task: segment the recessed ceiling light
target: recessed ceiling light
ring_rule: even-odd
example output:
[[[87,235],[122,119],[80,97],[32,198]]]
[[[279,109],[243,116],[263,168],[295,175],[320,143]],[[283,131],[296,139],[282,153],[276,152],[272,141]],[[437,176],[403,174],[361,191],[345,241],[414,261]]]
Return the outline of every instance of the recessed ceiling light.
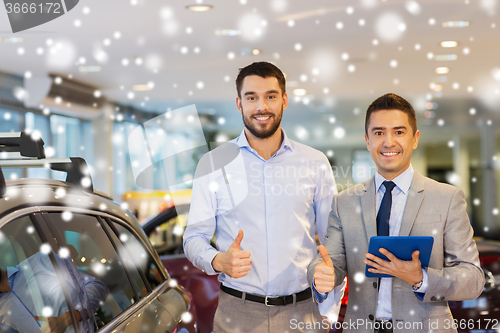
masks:
[[[444,41],[440,43],[441,47],[446,48],[452,48],[457,46],[459,44],[455,41]]]
[[[434,60],[439,61],[453,61],[458,59],[458,56],[455,54],[445,54],[443,55],[436,55],[434,56]]]
[[[442,91],[442,88],[444,88],[440,85],[434,85],[433,90],[437,92]]]
[[[445,74],[449,73],[449,68],[447,67],[439,67],[435,69],[435,72],[438,74]]]
[[[242,34],[242,31],[237,29],[218,29],[220,30],[216,30],[215,33],[216,35],[225,36],[237,36]]]
[[[1,38],[0,36],[0,42],[11,43],[20,43],[24,41],[24,38],[22,37],[7,37]]]
[[[186,9],[193,11],[194,11],[198,12],[207,11],[213,8],[213,6],[211,5],[190,5],[186,6]]]
[[[462,21],[450,21],[444,22],[442,23],[442,27],[447,28],[459,28],[468,27],[470,24],[470,22],[461,20]]]
[[[80,66],[79,69],[79,71],[83,73],[94,72],[100,72],[101,70],[101,66]]]
[[[260,54],[260,50],[258,49],[253,49],[252,52],[253,55],[259,55]]]
[[[306,91],[305,89],[294,89],[293,92],[294,95],[297,96],[305,96],[307,92]]]
[[[148,91],[152,89],[150,85],[146,84],[138,84],[140,85],[135,85],[131,88],[135,91]]]

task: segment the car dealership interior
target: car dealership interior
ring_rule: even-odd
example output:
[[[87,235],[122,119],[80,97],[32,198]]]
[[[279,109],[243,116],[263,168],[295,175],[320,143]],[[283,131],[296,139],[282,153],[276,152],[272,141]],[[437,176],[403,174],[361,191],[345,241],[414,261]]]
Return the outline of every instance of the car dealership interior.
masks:
[[[0,7],[0,132],[28,131],[43,138],[47,157],[83,157],[89,165],[95,188],[109,194],[119,203],[127,202],[141,221],[171,205],[173,192],[188,201],[192,179],[200,154],[179,155],[180,151],[205,148],[233,139],[241,133],[243,122],[235,105],[236,91],[234,82],[240,68],[255,61],[269,61],[281,68],[286,75],[289,104],[283,115],[282,126],[291,139],[304,143],[324,152],[332,165],[338,189],[342,190],[372,176],[375,169],[364,140],[364,117],[367,106],[376,98],[390,91],[402,96],[414,105],[421,134],[419,147],[413,154],[412,165],[419,173],[456,186],[465,191],[469,215],[477,237],[499,240],[500,112],[500,43],[499,1],[493,0],[326,0],[304,1],[280,0],[212,0],[172,1],[138,0],[114,1],[80,0],[70,11],[67,7],[61,15],[40,25],[14,33],[8,7]],[[58,172],[42,169],[5,169],[5,178],[37,177],[63,179]],[[183,112],[192,112],[194,125],[180,125],[168,117]],[[167,156],[161,166],[140,179],[139,172]],[[149,151],[147,163],[135,140],[142,140]],[[137,136],[142,130],[156,128],[157,137]]]

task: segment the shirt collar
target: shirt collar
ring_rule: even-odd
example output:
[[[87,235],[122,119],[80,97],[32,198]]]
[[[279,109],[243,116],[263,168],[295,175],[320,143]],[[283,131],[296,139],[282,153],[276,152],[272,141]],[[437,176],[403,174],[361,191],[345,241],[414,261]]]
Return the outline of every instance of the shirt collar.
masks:
[[[403,193],[407,194],[412,182],[414,171],[414,170],[410,163],[410,166],[402,173],[392,180],[396,185]],[[376,190],[378,191],[383,182],[387,180],[381,175],[380,175],[377,171],[375,175],[375,180]]]
[[[9,280],[11,276],[19,271],[19,270],[18,266],[14,266],[12,267],[6,267],[7,273],[7,277]]]
[[[283,129],[281,129],[282,136],[283,140],[280,148],[278,151],[282,150],[283,148],[287,148],[291,150],[293,153],[293,147],[292,142],[288,137]],[[237,145],[241,148],[245,147],[252,148],[249,144],[245,133],[245,129],[243,129],[240,135],[236,140]]]

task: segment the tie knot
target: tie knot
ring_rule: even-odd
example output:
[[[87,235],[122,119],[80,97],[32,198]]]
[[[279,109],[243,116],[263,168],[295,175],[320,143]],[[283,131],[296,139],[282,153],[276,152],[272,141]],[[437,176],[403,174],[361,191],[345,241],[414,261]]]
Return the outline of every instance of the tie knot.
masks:
[[[390,181],[384,181],[383,184],[388,192],[392,192],[393,188],[397,185],[394,182]]]

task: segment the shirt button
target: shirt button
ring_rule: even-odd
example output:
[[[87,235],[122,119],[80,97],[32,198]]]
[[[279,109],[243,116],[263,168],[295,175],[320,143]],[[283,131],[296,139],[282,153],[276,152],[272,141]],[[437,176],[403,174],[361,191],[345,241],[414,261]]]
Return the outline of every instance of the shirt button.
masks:
[[[373,282],[373,286],[376,290],[377,286],[377,282]]]
[[[373,320],[374,318],[374,316],[370,314],[369,316],[368,316],[370,320]]]

